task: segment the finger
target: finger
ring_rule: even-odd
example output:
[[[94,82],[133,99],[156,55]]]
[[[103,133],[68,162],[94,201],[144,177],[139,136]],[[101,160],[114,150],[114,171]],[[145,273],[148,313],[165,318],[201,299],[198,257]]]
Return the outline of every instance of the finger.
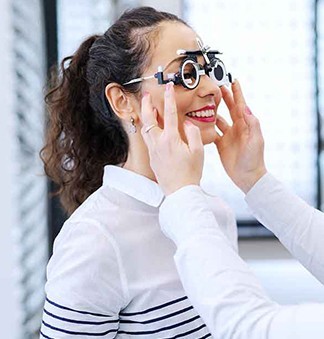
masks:
[[[222,97],[225,103],[229,110],[232,110],[235,106],[235,104],[232,93],[230,91],[226,86],[221,86],[220,88],[222,93]]]
[[[248,127],[251,135],[261,136],[263,138],[260,124],[259,120],[251,113],[250,109],[247,108],[244,115],[244,120]]]
[[[229,89],[224,86],[221,87],[222,95],[223,99],[225,103],[229,110],[230,115],[233,122],[234,122],[240,118],[241,116],[242,115],[237,113],[240,109],[236,103],[235,103],[233,95]]]
[[[216,130],[216,135],[214,141],[214,142],[218,148],[218,143],[221,141],[222,137]]]
[[[164,100],[164,131],[169,134],[179,135],[178,124],[178,118],[176,104],[174,94],[174,86],[173,82],[170,82],[166,84],[166,86]]]
[[[146,126],[147,125],[143,125],[141,132],[143,138],[147,145],[149,146],[148,143],[152,146],[156,144],[156,143],[159,139],[160,138],[163,131],[163,130],[159,128],[157,124],[153,124]],[[154,108],[154,112],[155,116],[157,116],[157,112],[156,108]],[[153,131],[153,129],[157,129],[157,131]]]
[[[216,120],[216,124],[219,129],[220,129],[223,134],[226,133],[226,132],[229,128],[230,127],[226,120],[221,116],[218,115]]]
[[[240,84],[238,80],[235,80],[235,81],[232,85],[233,96],[235,104],[239,106],[241,109],[245,109],[246,105],[245,98],[244,98],[242,90]],[[240,110],[239,109],[239,113],[241,116],[242,118],[244,111]]]
[[[245,114],[250,115],[252,115],[253,114],[248,105],[247,107],[246,105]]]
[[[153,105],[151,99],[151,95],[147,92],[143,95],[142,102],[142,120],[143,126],[141,130],[142,135],[145,139],[149,136],[155,138],[155,139],[161,135],[162,131],[158,126],[157,117],[157,113],[156,108],[154,111]],[[151,128],[147,133],[146,130],[147,128],[154,125],[158,127]]]
[[[201,136],[200,129],[192,123],[189,121],[185,121],[184,126],[184,131],[188,142],[188,146],[191,152],[194,153],[202,155],[204,151],[203,148],[203,144]]]

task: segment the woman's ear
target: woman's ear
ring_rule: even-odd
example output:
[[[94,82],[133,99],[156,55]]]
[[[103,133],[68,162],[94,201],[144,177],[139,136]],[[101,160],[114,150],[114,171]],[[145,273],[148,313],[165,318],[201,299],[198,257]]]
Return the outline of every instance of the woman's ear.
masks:
[[[138,103],[133,94],[126,93],[120,85],[116,83],[111,83],[106,86],[105,91],[105,95],[112,109],[118,117],[122,120],[129,121],[131,116],[136,121],[138,118],[138,111],[139,107]]]

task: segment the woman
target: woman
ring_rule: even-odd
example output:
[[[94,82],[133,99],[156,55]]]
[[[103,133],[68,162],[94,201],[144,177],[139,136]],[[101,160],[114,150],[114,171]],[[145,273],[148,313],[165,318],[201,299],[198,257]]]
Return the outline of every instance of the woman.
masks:
[[[55,241],[53,254],[48,265],[45,303],[41,334],[44,338],[91,338],[95,336],[107,338],[119,337],[156,338],[210,338],[209,331],[188,300],[179,279],[173,260],[175,248],[172,242],[161,232],[158,218],[159,206],[165,197],[149,164],[148,151],[141,134],[141,98],[149,95],[154,105],[160,127],[169,123],[164,118],[164,95],[166,84],[171,80],[178,82],[175,91],[181,137],[186,140],[187,127],[182,127],[185,121],[190,120],[198,126],[204,144],[212,142],[216,136],[214,126],[217,109],[221,99],[220,85],[205,73],[215,69],[215,64],[211,65],[209,57],[217,55],[198,43],[198,36],[185,22],[170,14],[143,7],[127,12],[101,36],[92,36],[82,43],[73,56],[63,60],[61,74],[46,98],[50,114],[46,146],[41,150],[46,172],[59,186],[62,204],[71,215],[64,225]],[[235,219],[230,209],[216,197],[205,195],[213,211],[222,225],[222,231],[236,252],[237,246]],[[189,74],[195,70],[200,73],[200,86],[194,87],[196,79]],[[183,72],[178,72],[180,65],[184,65]]]
[[[168,107],[165,111],[165,119],[170,121],[162,131],[158,125],[154,114],[153,103],[144,97],[142,115],[145,126],[155,126],[148,134],[143,133],[150,154],[151,164],[161,186],[168,195],[160,207],[160,221],[162,229],[177,245],[175,260],[183,285],[189,297],[214,336],[223,339],[227,338],[256,339],[262,338],[285,339],[307,338],[318,339],[324,338],[324,304],[309,304],[289,306],[280,306],[268,298],[257,280],[244,262],[232,248],[220,229],[221,223],[211,211],[199,186],[200,174],[196,167],[202,168],[201,154],[203,150],[199,131],[196,126],[190,126],[187,144],[182,141],[177,130],[176,103],[171,91]],[[230,126],[220,117],[216,123],[223,133],[216,138],[216,144],[223,164],[230,177],[243,192],[247,193],[246,199],[253,211],[265,225],[274,231],[283,243],[304,265],[317,278],[324,284],[324,252],[322,244],[324,237],[324,214],[311,207],[287,190],[273,177],[266,170],[263,155],[263,139],[258,121],[251,113],[246,104],[237,80],[232,86],[233,97],[227,89],[222,87],[223,98],[229,109],[234,124]],[[184,173],[181,182],[177,179]],[[168,170],[173,163],[173,171]],[[181,165],[176,161],[182,159]],[[193,163],[196,169],[192,170]]]

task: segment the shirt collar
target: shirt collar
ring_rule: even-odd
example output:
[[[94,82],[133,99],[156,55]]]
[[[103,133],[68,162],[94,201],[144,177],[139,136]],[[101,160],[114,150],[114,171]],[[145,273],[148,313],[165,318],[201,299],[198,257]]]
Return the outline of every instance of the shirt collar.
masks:
[[[162,190],[158,184],[144,176],[118,166],[112,165],[107,165],[104,167],[103,186],[108,186],[112,188],[116,189],[144,203],[154,207],[159,207],[164,199],[164,194]]]

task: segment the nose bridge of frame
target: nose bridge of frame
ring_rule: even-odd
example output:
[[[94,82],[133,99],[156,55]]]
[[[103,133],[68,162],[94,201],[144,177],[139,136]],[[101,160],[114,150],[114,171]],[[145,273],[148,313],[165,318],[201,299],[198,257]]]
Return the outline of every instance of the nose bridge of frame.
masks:
[[[201,86],[205,87],[206,83],[208,86],[206,87],[210,88],[210,86],[217,87],[218,87],[217,81],[215,81],[214,77],[211,76],[211,72],[209,73],[204,70],[203,70],[201,75],[205,75],[200,78],[201,84],[198,85]]]

